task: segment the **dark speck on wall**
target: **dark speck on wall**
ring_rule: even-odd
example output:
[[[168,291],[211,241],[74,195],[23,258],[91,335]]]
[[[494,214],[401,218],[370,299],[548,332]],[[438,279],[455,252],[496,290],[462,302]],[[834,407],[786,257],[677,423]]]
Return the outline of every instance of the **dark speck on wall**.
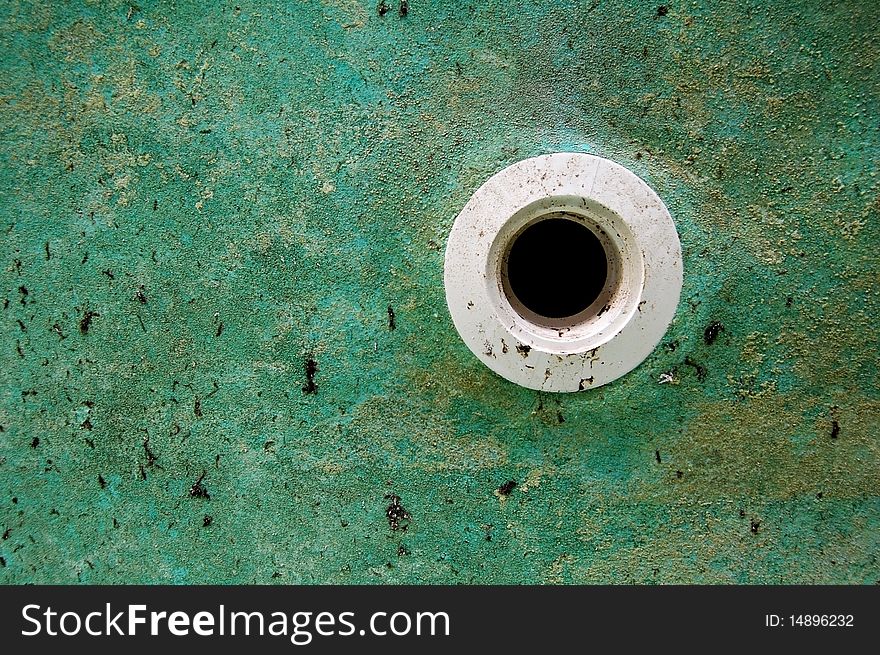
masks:
[[[149,437],[146,437],[143,442],[143,449],[145,454],[147,458],[147,466],[150,467],[154,465],[158,459],[158,456],[154,453],[150,447],[149,442]]]
[[[411,515],[409,513],[401,503],[401,498],[394,493],[383,496],[389,503],[386,509],[386,516],[390,528],[395,531],[400,530],[406,530],[411,519]]]
[[[497,488],[497,493],[502,496],[509,496],[513,490],[517,486],[517,482],[513,480],[509,480]]]
[[[303,385],[302,390],[303,394],[307,395],[311,394],[313,395],[317,394],[317,386],[315,380],[315,376],[318,369],[317,363],[313,356],[308,356],[304,362],[304,366],[306,377],[306,383]]]
[[[694,369],[695,374],[699,382],[705,381],[707,374],[707,369],[702,365],[689,356],[685,356],[684,363]]]
[[[85,309],[79,323],[79,329],[82,335],[88,334],[94,318],[100,317],[100,314],[87,308]]]
[[[203,472],[189,490],[189,494],[191,497],[198,498],[210,499],[210,496],[206,488],[204,487],[203,482],[206,476],[206,471]]]
[[[717,339],[721,331],[723,331],[724,327],[722,323],[718,321],[713,321],[705,328],[703,337],[706,345],[712,345]]]
[[[388,326],[390,331],[396,330],[396,319],[395,312],[392,306],[390,304],[387,309],[388,321]]]

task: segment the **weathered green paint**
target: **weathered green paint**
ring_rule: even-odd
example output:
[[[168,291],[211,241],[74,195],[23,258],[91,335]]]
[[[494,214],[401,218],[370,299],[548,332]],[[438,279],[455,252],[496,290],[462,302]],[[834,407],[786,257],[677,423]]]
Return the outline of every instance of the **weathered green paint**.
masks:
[[[377,15],[374,3],[147,2],[68,3],[3,1],[0,9],[2,205],[0,465],[0,580],[7,582],[876,582],[880,576],[880,395],[878,391],[878,210],[880,4],[873,2],[669,2],[666,14],[642,2],[410,2],[410,15]],[[638,369],[610,386],[579,394],[545,396],[506,383],[472,357],[455,332],[445,308],[442,278],[444,237],[467,198],[492,173],[520,158],[558,150],[583,150],[616,159],[646,179],[667,203],[679,228],[685,256],[685,283],[680,310],[662,346]],[[391,530],[385,513],[393,492],[412,517],[407,530]],[[315,357],[317,394],[303,393],[307,357]],[[703,333],[714,320],[724,326],[710,345]],[[510,479],[519,483],[506,497],[494,491]]]

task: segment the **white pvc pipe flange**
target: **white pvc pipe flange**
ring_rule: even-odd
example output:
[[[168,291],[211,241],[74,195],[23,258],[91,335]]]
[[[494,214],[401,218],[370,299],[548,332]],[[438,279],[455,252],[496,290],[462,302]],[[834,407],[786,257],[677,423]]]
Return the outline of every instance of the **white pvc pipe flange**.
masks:
[[[581,153],[556,153],[519,161],[494,175],[479,188],[456,218],[448,239],[445,260],[445,286],[447,302],[455,327],[471,351],[495,373],[526,388],[555,392],[572,392],[596,387],[612,381],[638,366],[655,349],[675,314],[682,284],[682,259],[679,239],[669,211],[653,190],[633,172],[609,160]],[[553,319],[536,313],[518,299],[507,278],[507,262],[512,245],[527,228],[552,217],[574,221],[589,229],[602,245],[608,266],[604,286],[588,307],[571,316]],[[570,288],[578,279],[560,280]]]

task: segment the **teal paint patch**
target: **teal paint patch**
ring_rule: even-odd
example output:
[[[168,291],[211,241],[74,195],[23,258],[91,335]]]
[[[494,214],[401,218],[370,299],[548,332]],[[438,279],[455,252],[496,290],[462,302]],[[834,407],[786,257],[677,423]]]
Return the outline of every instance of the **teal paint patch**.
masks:
[[[378,16],[372,3],[342,0],[277,7],[267,3],[4,3],[0,10],[2,52],[0,396],[0,579],[7,583],[538,582],[873,583],[880,579],[878,336],[878,42],[876,2],[667,3],[668,13],[633,2],[461,3],[411,2],[408,16]],[[678,315],[660,347],[641,367],[606,388],[563,396],[540,395],[500,380],[470,355],[447,317],[442,282],[444,240],[456,214],[485,178],[516,160],[562,149],[614,158],[648,181],[671,209],[684,249],[685,281]],[[406,529],[393,530],[386,515],[389,493],[398,495],[411,518]],[[710,345],[704,331],[716,320],[725,326]],[[315,393],[304,393],[311,359]]]

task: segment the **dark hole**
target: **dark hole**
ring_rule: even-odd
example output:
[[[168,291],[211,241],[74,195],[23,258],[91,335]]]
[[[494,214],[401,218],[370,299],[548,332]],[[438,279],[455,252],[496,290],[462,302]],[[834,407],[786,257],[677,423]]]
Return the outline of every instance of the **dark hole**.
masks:
[[[564,218],[549,218],[530,225],[514,239],[507,258],[507,278],[509,289],[526,308],[543,317],[555,319],[570,317],[584,310],[596,300],[605,285],[608,265],[605,250],[596,235],[581,223]]]

